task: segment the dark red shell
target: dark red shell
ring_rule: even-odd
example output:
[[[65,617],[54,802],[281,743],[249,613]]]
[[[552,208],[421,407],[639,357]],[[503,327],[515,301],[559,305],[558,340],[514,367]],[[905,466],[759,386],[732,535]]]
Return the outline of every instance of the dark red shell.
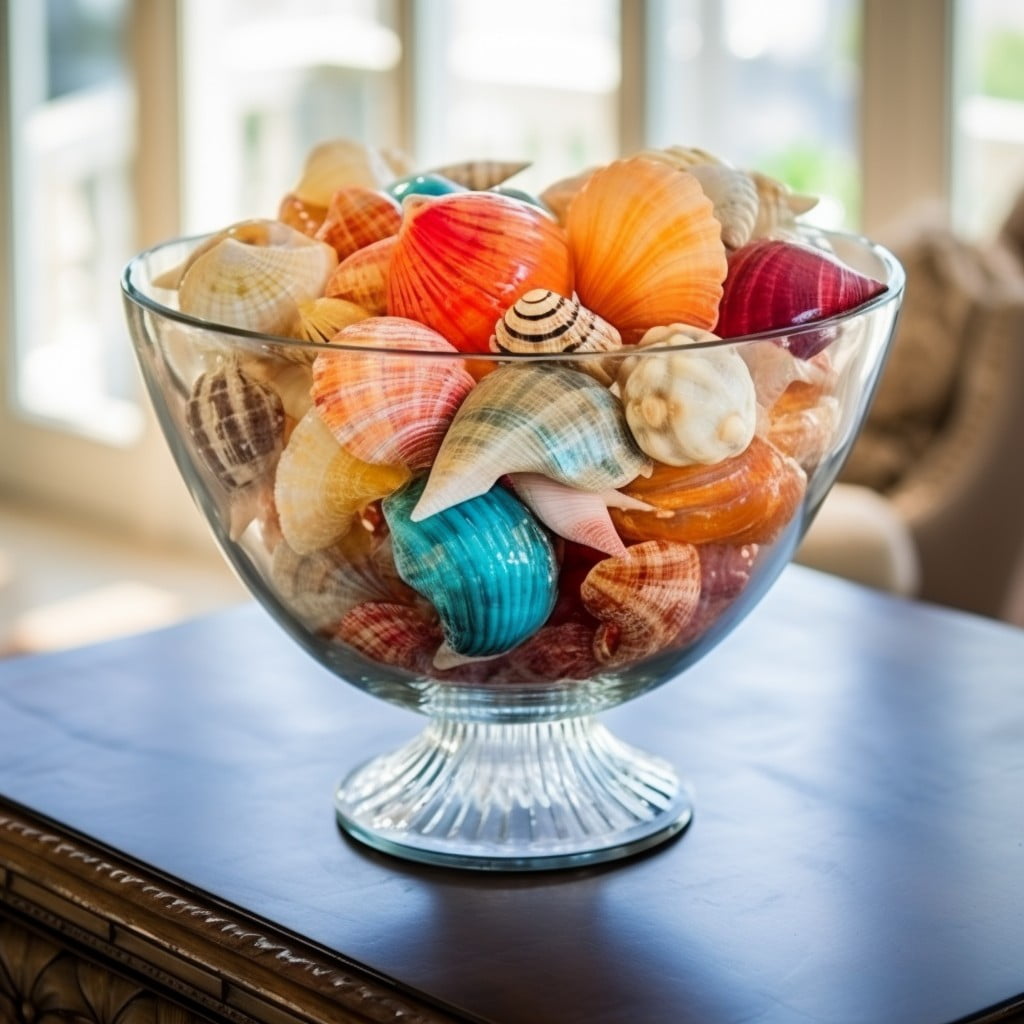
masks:
[[[887,289],[885,285],[850,268],[826,252],[799,243],[778,239],[757,239],[731,253],[715,333],[724,338],[732,338],[778,328],[803,325],[850,311]],[[780,341],[796,356],[807,359],[822,350],[835,336],[835,330],[823,329],[791,336]]]

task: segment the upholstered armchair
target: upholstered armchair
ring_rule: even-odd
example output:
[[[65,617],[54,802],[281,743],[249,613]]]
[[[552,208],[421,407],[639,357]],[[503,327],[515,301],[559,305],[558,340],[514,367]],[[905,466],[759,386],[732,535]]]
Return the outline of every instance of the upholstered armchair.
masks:
[[[862,436],[797,556],[799,561],[898,592],[994,617],[1006,616],[1014,580],[1024,572],[1024,192],[991,245],[971,245],[944,228],[918,225],[890,241],[908,271],[906,298],[893,349]]]

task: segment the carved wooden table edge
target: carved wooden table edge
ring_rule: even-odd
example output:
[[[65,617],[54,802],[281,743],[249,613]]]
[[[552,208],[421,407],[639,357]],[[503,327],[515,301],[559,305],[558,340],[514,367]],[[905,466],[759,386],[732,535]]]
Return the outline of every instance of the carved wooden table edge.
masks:
[[[18,965],[5,964],[4,935],[16,937],[23,949],[43,943],[87,965],[99,965],[117,978],[139,982],[138,995],[159,1005],[129,1019],[190,1024],[213,1020],[245,1024],[460,1024],[472,1020],[434,1007],[371,972],[181,886],[36,816],[0,797],[0,1014],[4,1004],[4,971],[18,975]]]

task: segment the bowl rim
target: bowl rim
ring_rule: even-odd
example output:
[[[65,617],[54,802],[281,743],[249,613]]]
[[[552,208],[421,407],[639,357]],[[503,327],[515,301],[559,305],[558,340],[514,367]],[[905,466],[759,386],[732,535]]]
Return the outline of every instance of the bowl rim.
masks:
[[[407,348],[403,349],[311,341],[257,331],[198,318],[159,301],[138,287],[134,280],[135,272],[157,254],[174,246],[196,246],[221,232],[213,231],[166,239],[138,252],[124,266],[120,279],[123,298],[153,314],[190,328],[234,337],[252,344],[280,346],[314,354],[332,351],[370,352],[420,358],[472,360],[499,362],[582,362],[639,355],[646,349],[638,344],[624,344],[620,350],[560,353],[530,353],[442,351]],[[749,334],[695,341],[691,339],[676,345],[661,344],[649,350],[653,354],[687,350],[724,348],[768,340],[799,336],[839,326],[844,322],[898,301],[905,289],[906,273],[900,261],[888,247],[860,233],[798,225],[798,235],[780,239],[805,245],[800,232],[811,238],[817,236],[858,247],[871,253],[885,268],[888,278],[882,291],[859,305],[830,316]]]

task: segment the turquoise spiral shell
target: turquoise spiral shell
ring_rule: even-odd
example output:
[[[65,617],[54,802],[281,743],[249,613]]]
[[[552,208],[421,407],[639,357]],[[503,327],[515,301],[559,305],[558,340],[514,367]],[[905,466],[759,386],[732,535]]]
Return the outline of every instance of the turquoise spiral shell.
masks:
[[[526,507],[501,485],[417,523],[409,518],[425,486],[425,476],[412,479],[382,502],[384,515],[390,529],[395,564],[402,579],[431,602],[437,610],[448,646],[459,655],[484,658],[508,651],[538,630],[551,614],[557,595],[557,560],[551,540]]]

